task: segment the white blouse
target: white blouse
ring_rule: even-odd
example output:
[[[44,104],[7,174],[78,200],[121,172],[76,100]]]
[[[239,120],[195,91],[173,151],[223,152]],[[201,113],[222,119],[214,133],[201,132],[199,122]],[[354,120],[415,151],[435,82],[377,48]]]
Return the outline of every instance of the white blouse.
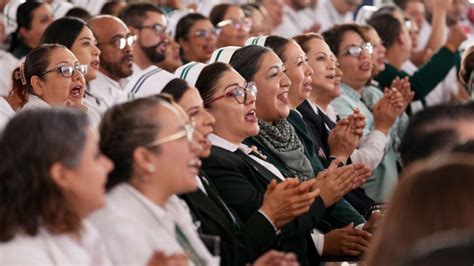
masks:
[[[15,111],[14,111],[4,97],[0,97],[0,132],[1,132],[11,118],[15,115]]]
[[[90,222],[84,221],[82,230],[79,239],[74,238],[70,235],[66,234],[55,234],[50,232],[44,228],[41,228],[36,236],[32,236],[21,234],[15,236],[12,240],[5,243],[0,243],[0,265],[73,265],[112,265],[106,252],[105,246],[97,230]]]
[[[178,225],[199,257],[206,261],[205,265],[219,265],[220,258],[212,256],[202,242],[198,235],[186,203],[173,194],[163,208],[154,203],[128,184],[119,184],[108,193],[106,207],[92,214],[90,219],[99,229],[107,247],[108,252],[114,264],[119,265],[146,265],[155,251],[162,251],[169,255],[184,252],[177,239],[174,226]]]

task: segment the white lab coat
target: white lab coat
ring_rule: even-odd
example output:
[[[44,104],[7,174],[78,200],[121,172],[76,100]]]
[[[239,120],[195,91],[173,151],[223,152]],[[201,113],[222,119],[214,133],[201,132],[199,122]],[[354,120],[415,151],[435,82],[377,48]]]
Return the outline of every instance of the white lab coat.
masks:
[[[103,115],[107,109],[113,106],[113,105],[122,103],[127,101],[127,95],[124,90],[125,87],[128,82],[128,78],[121,79],[120,82],[116,82],[101,72],[99,71],[96,79],[90,81],[87,89],[85,97],[86,101],[86,106],[93,108],[98,114]]]
[[[20,64],[20,60],[19,60],[11,54],[5,51],[1,50],[0,51],[0,96],[7,96],[10,90],[11,90],[12,82],[12,73],[15,68]]]
[[[15,115],[15,111],[14,111],[6,100],[2,97],[0,97],[0,132],[1,132],[11,118]]]
[[[4,243],[0,243],[0,265],[16,266],[23,265],[79,265],[83,266],[88,265],[92,266],[95,265],[112,265],[106,251],[105,246],[97,230],[90,222],[84,221],[82,230],[80,236],[80,241],[71,237],[71,235],[65,234],[55,234],[50,232],[44,228],[41,228],[36,236],[31,236],[24,234],[18,234],[11,240]]]
[[[219,265],[219,257],[212,256],[199,238],[188,209],[186,203],[174,195],[169,199],[163,208],[154,203],[128,184],[124,183],[113,188],[107,196],[107,203],[106,207],[92,214],[90,219],[97,227],[101,233],[112,261],[116,264],[137,265],[145,265],[155,251],[162,251],[169,255],[175,253],[184,253],[175,236],[175,224],[178,224],[199,256],[206,261],[206,265]]]

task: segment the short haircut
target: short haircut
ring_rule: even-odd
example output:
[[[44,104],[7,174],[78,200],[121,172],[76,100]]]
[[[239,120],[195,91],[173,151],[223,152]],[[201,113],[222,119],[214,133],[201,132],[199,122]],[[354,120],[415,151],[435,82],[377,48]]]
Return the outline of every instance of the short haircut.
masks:
[[[373,16],[369,19],[367,23],[373,27],[376,31],[380,37],[382,41],[382,43],[385,47],[390,48],[394,44],[397,39],[400,32],[402,32],[402,25],[399,20],[394,17],[393,15],[389,14],[380,14],[382,15]]]
[[[212,9],[210,13],[209,18],[212,24],[216,27],[218,23],[222,21],[228,9],[234,5],[228,4],[221,4],[217,5]]]
[[[300,46],[305,53],[309,52],[309,48],[307,44],[310,41],[314,39],[319,39],[324,41],[324,39],[320,34],[316,33],[307,33],[299,35],[293,37],[292,39]]]
[[[336,56],[336,57],[340,55],[339,47],[342,42],[345,33],[350,32],[354,32],[360,36],[366,43],[368,40],[361,29],[359,25],[353,23],[351,24],[344,24],[336,25],[321,34],[331,50]]]
[[[437,106],[429,107],[416,113],[411,117],[399,148],[403,164],[406,167],[413,163],[414,161],[428,157],[437,152],[448,150],[459,144],[460,140],[455,126],[460,122],[467,121],[474,121],[474,106],[464,105],[439,105]]]
[[[127,26],[138,27],[142,25],[143,21],[147,19],[147,12],[153,12],[165,15],[161,9],[154,5],[150,3],[142,2],[144,3],[136,3],[130,4],[122,10],[119,16]]]

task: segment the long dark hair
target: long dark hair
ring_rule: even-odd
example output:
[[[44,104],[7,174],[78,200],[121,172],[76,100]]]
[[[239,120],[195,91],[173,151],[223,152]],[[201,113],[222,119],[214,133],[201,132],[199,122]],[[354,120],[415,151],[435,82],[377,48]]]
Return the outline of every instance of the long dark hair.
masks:
[[[63,193],[50,176],[50,169],[53,164],[58,162],[71,169],[78,165],[86,142],[89,121],[85,113],[74,109],[52,108],[22,111],[12,118],[5,128],[0,138],[0,153],[2,157],[0,164],[0,241],[8,241],[18,233],[25,233],[32,236],[36,235],[40,227],[44,226],[49,230],[58,233],[74,232],[80,229],[81,219],[79,215],[65,200]]]
[[[69,17],[65,17],[58,19],[51,23],[44,32],[40,44],[59,44],[63,45],[70,50],[74,42],[80,34],[84,27],[89,27],[83,20],[79,18]]]

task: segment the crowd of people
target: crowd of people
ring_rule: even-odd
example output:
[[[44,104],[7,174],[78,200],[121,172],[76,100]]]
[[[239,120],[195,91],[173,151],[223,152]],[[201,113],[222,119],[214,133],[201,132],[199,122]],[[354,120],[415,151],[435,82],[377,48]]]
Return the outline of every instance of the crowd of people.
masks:
[[[386,4],[356,0],[166,1],[113,1],[13,0],[0,2],[0,154],[0,265],[323,265],[328,262],[348,261],[368,265],[472,265],[474,234],[474,88],[474,11],[467,0],[396,0]]]

